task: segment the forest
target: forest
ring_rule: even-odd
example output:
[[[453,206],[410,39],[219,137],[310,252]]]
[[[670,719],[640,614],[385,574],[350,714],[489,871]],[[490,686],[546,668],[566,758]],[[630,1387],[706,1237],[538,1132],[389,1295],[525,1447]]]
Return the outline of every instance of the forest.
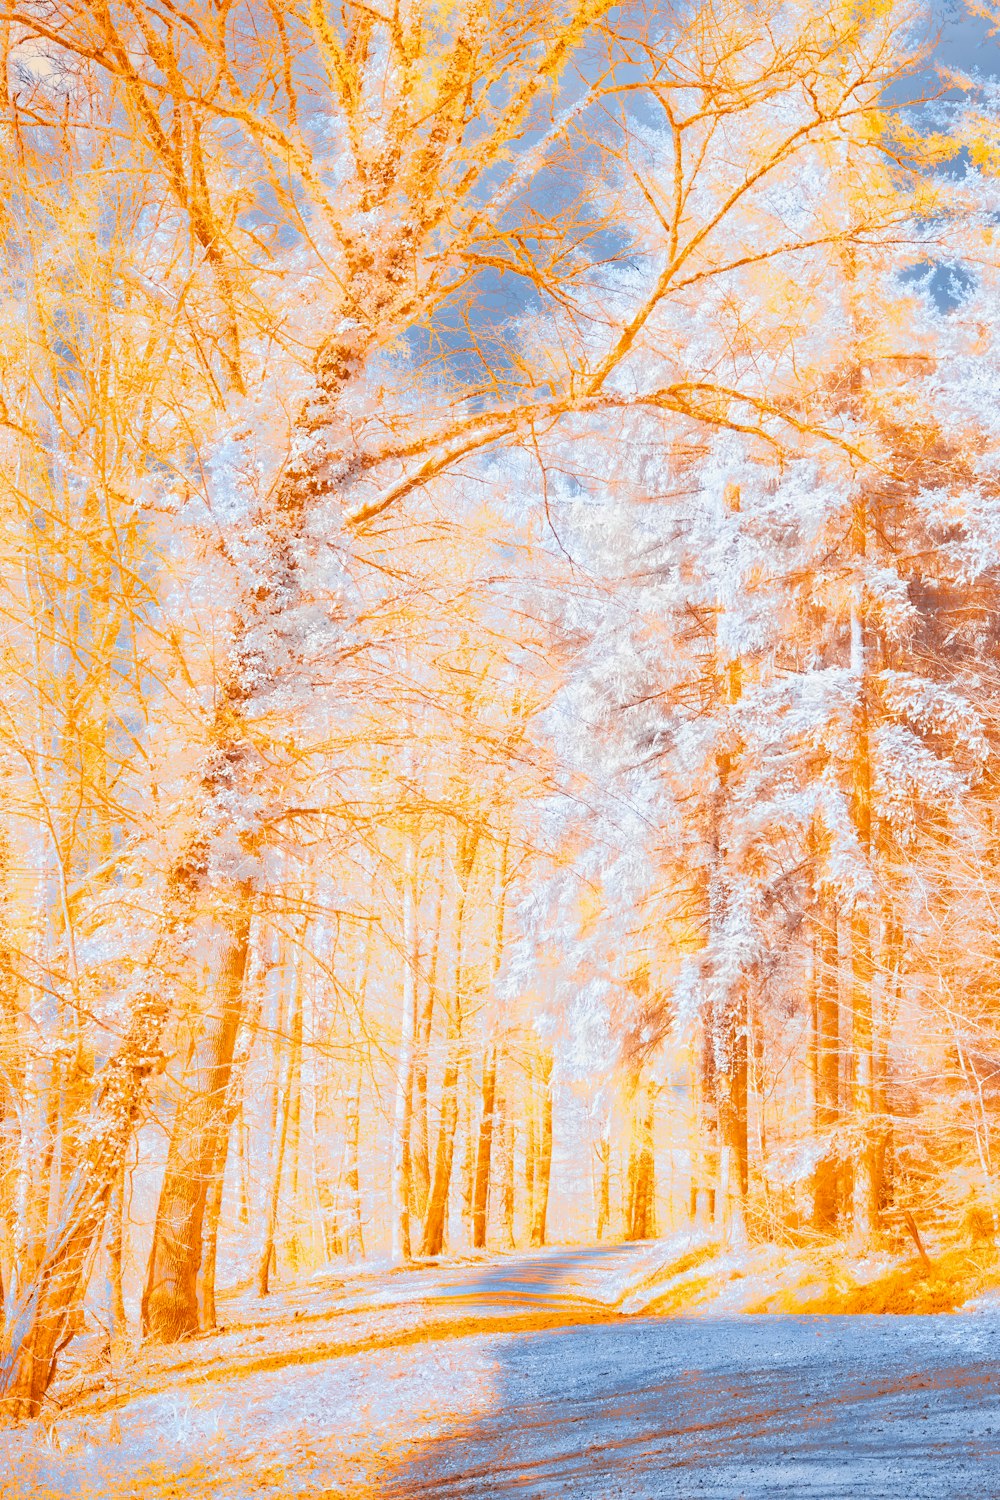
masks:
[[[75,1336],[98,1328],[106,1355],[204,1336],[226,1288],[266,1298],[333,1267],[407,1267],[543,1247],[699,1237],[728,1250],[996,1252],[1000,1109],[1000,117],[995,0],[970,4],[981,51],[965,68],[941,62],[941,14],[910,0],[129,0],[5,0],[0,13],[0,1287],[0,1403],[10,1421],[39,1414]]]

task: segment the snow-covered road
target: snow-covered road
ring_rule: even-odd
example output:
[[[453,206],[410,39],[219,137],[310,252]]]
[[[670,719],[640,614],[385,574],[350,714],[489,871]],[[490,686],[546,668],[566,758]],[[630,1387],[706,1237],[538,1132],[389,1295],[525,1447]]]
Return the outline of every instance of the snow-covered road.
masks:
[[[1000,1324],[974,1316],[810,1318],[764,1316],[727,1319],[642,1319],[623,1324],[474,1339],[476,1359],[493,1365],[492,1398],[487,1409],[439,1436],[384,1481],[385,1500],[409,1497],[573,1496],[575,1500],[714,1495],[732,1497],[973,1497],[1000,1497],[1000,1371],[995,1361]]]
[[[601,1500],[712,1496],[922,1500],[926,1497],[1000,1497],[1000,1316],[996,1311],[930,1316],[619,1316],[666,1252],[661,1246],[556,1250],[364,1278],[303,1286],[284,1300],[246,1306],[244,1322],[214,1339],[165,1351],[116,1394],[106,1387],[53,1422],[0,1432],[0,1497],[19,1500],[90,1496],[119,1500],[307,1500],[485,1500],[505,1496]]]

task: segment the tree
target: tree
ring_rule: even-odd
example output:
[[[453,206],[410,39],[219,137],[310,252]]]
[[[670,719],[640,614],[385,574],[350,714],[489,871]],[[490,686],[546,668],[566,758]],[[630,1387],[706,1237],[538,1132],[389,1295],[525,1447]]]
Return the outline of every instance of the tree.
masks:
[[[276,903],[275,851],[305,868],[309,841],[327,832],[373,879],[350,899],[379,907],[388,828],[429,826],[428,804],[338,719],[335,702],[391,662],[396,684],[406,673],[384,645],[390,605],[365,613],[375,574],[406,587],[410,555],[450,523],[468,545],[481,486],[501,484],[500,449],[520,477],[534,461],[537,515],[547,518],[562,469],[585,489],[609,434],[671,456],[662,470],[686,485],[721,430],[757,465],[763,452],[809,464],[877,460],[828,390],[832,361],[814,349],[809,309],[836,295],[831,269],[845,244],[864,243],[874,257],[907,216],[905,138],[893,140],[876,110],[884,90],[912,64],[910,13],[746,8],[729,0],[662,22],[595,4],[461,4],[443,21],[419,4],[393,20],[351,4],[335,19],[320,6],[234,9],[69,4],[56,19],[9,12],[8,66],[31,78],[31,121],[16,91],[5,104],[12,127],[42,139],[68,130],[139,212],[120,285],[142,287],[164,378],[138,405],[156,438],[122,445],[152,514],[166,502],[199,548],[172,572],[219,595],[198,619],[171,580],[153,598],[168,613],[144,650],[178,662],[198,709],[173,715],[183,749],[168,837],[151,856],[157,907],[117,1045],[88,1085],[80,1172],[9,1323],[3,1387],[15,1411],[36,1410],[92,1255],[150,1077],[177,1042],[185,992],[196,994],[193,1093],[177,1117],[148,1282],[151,1333],[166,1337],[194,1326],[208,1195],[224,1191],[221,1122],[241,1016],[249,914]],[[488,987],[491,919],[481,932],[467,911],[470,884],[493,875],[489,855],[512,836],[503,800],[451,787],[428,848],[456,850],[455,906],[445,914],[455,981],[450,1000],[418,970],[431,945],[405,937],[408,1007],[401,1027],[396,995],[366,995],[365,1024],[379,1044],[393,1037],[401,1069],[373,1068],[370,1109],[398,1100],[396,1211],[403,1232],[415,1191],[407,1180],[414,1103],[419,1143],[424,1033],[415,1029],[420,984],[432,999],[426,1048],[449,1011],[434,1178],[426,1184],[425,1251],[442,1246],[461,1100],[470,1065],[468,1028]],[[539,1133],[532,1165],[532,1234],[543,1239],[557,1069],[542,1048]],[[526,313],[489,329],[477,311],[492,277],[518,285]],[[679,862],[704,833],[704,800],[669,857]],[[539,205],[557,180],[579,185],[550,222]],[[365,792],[350,809],[328,788],[352,769]],[[496,732],[490,755],[518,766],[518,740]],[[741,880],[752,849],[734,837],[723,854]],[[709,738],[695,757],[710,784],[720,746]],[[724,812],[734,829],[753,756]],[[193,374],[167,381],[182,342]],[[282,1140],[291,1104],[276,1097]],[[709,471],[694,488],[719,498]],[[193,976],[208,968],[209,999]],[[647,491],[637,462],[628,482]],[[368,913],[391,933],[385,909]]]

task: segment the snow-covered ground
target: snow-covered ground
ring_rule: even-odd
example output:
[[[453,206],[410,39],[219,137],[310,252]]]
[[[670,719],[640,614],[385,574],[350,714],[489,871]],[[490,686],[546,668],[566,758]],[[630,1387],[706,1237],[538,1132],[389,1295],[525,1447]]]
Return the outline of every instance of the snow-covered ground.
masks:
[[[328,1321],[396,1317],[364,1350],[334,1353],[286,1307],[285,1321],[246,1323],[213,1348],[195,1349],[111,1401],[106,1390],[55,1421],[0,1434],[0,1493],[5,1497],[168,1497],[346,1497],[415,1497],[570,1496],[584,1500],[670,1496],[973,1497],[1000,1496],[1000,1317],[994,1311],[922,1317],[716,1316],[606,1319],[648,1269],[652,1250],[562,1251],[396,1276],[340,1289],[345,1306]],[[566,1319],[568,1326],[504,1328],[527,1304]],[[242,1354],[264,1326],[270,1361]]]

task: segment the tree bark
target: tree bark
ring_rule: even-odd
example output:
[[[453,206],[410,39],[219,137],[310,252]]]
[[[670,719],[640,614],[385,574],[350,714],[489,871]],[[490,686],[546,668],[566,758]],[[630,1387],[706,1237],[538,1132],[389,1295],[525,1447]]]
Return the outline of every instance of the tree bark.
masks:
[[[300,976],[296,974],[295,1004],[292,1029],[287,1108],[288,1122],[288,1153],[290,1160],[290,1189],[288,1205],[289,1229],[287,1244],[288,1263],[292,1272],[297,1272],[301,1263],[299,1170],[300,1162],[302,1075],[303,1001]]]
[[[476,1100],[477,1088],[468,1047],[464,1053],[464,1078],[460,1081],[458,1137],[462,1144],[460,1181],[461,1185],[460,1218],[463,1242],[466,1247],[471,1247],[473,1238],[473,1213],[476,1177],[478,1134],[476,1119]]]
[[[123,1293],[123,1240],[125,1184],[125,1160],[123,1155],[121,1162],[109,1216],[108,1257],[109,1304],[108,1309],[110,1338],[113,1351],[124,1346],[128,1332]]]
[[[436,995],[444,889],[443,879],[438,885],[433,935],[426,987],[417,1019],[414,1049],[411,1135],[411,1186],[415,1213],[422,1223],[426,1215],[431,1183],[428,1120],[428,1064]]]
[[[56,1148],[60,1137],[64,1067],[60,1057],[53,1058],[46,1089],[46,1103],[44,1125],[44,1143],[33,1191],[27,1203],[26,1224],[27,1230],[26,1265],[23,1280],[29,1282],[44,1261],[49,1225],[57,1220],[59,1209],[59,1193],[57,1187],[60,1174],[57,1169]]]
[[[236,1127],[239,1174],[239,1205],[238,1216],[239,1224],[245,1228],[250,1225],[250,1206],[249,1125],[245,1118],[242,1099],[241,1099]]]
[[[460,1024],[454,1016],[449,1030],[448,1051],[442,1083],[440,1116],[433,1177],[421,1247],[421,1256],[438,1256],[443,1252],[458,1114],[458,1086],[461,1052]]]
[[[397,1061],[396,1092],[392,1149],[392,1258],[395,1263],[408,1262],[411,1258],[410,1206],[412,1197],[410,1135],[413,1094],[413,1065],[416,1019],[416,987],[418,963],[415,904],[414,834],[408,829],[404,834],[406,845],[403,864],[403,888],[402,895],[403,997],[400,1039]]]
[[[486,1243],[492,1158],[495,1129],[495,1109],[498,1047],[494,1038],[487,1046],[483,1069],[480,1125],[475,1174],[472,1244],[474,1248],[484,1248]],[[508,849],[506,840],[502,846],[497,869],[495,893],[495,923],[492,977],[495,984],[502,965],[506,916]]]
[[[348,1244],[359,1259],[364,1257],[364,1245],[360,1177],[360,1108],[363,1077],[363,1064],[359,1055],[354,1071],[348,1095],[345,1128],[345,1181],[348,1211]]]
[[[871,901],[864,891],[856,896],[851,915],[852,1104],[858,1143],[853,1159],[852,1215],[854,1241],[859,1248],[868,1248],[874,1240],[877,1221],[877,1163],[878,1145],[875,1136],[875,1103],[873,997],[874,964],[872,956]],[[869,718],[868,643],[862,583],[856,583],[851,618],[851,667],[856,686],[853,729],[853,756],[850,806],[852,820],[866,869],[873,873],[872,806],[872,776]],[[855,507],[853,530],[855,554],[861,559],[866,555],[868,518],[864,501]]]
[[[891,1199],[894,1159],[893,1121],[888,1094],[888,1061],[890,1040],[902,993],[904,956],[904,928],[889,899],[885,901],[882,954],[882,966],[886,979],[879,1015],[875,1024],[874,1065],[874,1105],[878,1124],[877,1128],[876,1175],[874,1194],[877,1212],[885,1213]]]
[[[293,1059],[290,1037],[286,1040],[285,1033],[287,1008],[284,999],[278,1003],[275,1029],[274,1090],[272,1097],[271,1132],[267,1182],[268,1196],[266,1207],[264,1231],[257,1269],[257,1293],[262,1297],[269,1294],[271,1273],[274,1260],[281,1185],[287,1137],[289,1108],[289,1091]]]
[[[738,1246],[746,1241],[745,1202],[748,1184],[747,1077],[748,1071],[746,997],[746,982],[741,978],[723,1013],[716,1020],[717,1040],[722,1056],[716,1058],[716,1083],[719,1150],[719,1194],[728,1238]]]
[[[36,1415],[54,1372],[56,1357],[68,1321],[85,1287],[92,1260],[104,1229],[107,1206],[144,1099],[145,1079],[159,1063],[159,1043],[169,1006],[163,994],[147,992],[135,1004],[123,1043],[102,1072],[88,1132],[58,1219],[32,1280],[6,1317],[7,1340],[0,1362],[0,1409],[11,1419]]]
[[[875,1137],[875,1093],[872,997],[873,970],[869,913],[864,909],[853,912],[851,924],[852,959],[852,1098],[855,1126],[860,1141],[853,1162],[852,1216],[854,1240],[860,1248],[869,1248],[875,1236],[877,1223],[877,1164],[878,1144]]]
[[[488,1047],[483,1067],[481,1111],[475,1178],[473,1205],[473,1229],[472,1242],[474,1248],[481,1249],[486,1245],[492,1149],[494,1131],[497,1060],[497,1045],[493,1044]]]
[[[655,1237],[655,1159],[654,1154],[656,1090],[652,1080],[648,1080],[645,1088],[636,1100],[633,1122],[633,1136],[629,1167],[630,1182],[629,1203],[629,1240],[642,1240]]]
[[[249,1004],[246,997],[248,978],[244,973],[244,1000],[239,1043],[231,1066],[222,1117],[218,1122],[213,1158],[212,1180],[206,1202],[202,1258],[197,1287],[200,1326],[202,1330],[215,1329],[217,1319],[215,1293],[218,1244],[226,1172],[234,1128],[236,1133],[239,1177],[239,1217],[242,1224],[249,1224],[249,1209],[247,1189],[247,1167],[243,1139],[243,1086],[245,1072],[258,1030],[263,1000],[259,976],[252,985]]]
[[[829,1232],[834,1228],[839,1210],[839,1170],[836,1152],[828,1137],[840,1120],[839,952],[836,908],[832,892],[824,895],[821,889],[818,916],[813,938],[815,949],[813,989],[815,1016],[815,1097],[814,1131],[823,1148],[813,1173],[813,1223],[818,1230]]]
[[[280,1193],[286,1147],[289,1117],[286,1082],[286,1088],[280,1091],[278,1100],[279,1118],[276,1132],[264,1237],[258,1261],[257,1278],[257,1292],[262,1297],[270,1293],[270,1280],[276,1256],[276,1240],[280,1201]],[[289,1055],[288,1069],[290,1074],[292,1063]]]
[[[746,979],[741,957],[729,951],[733,877],[728,867],[725,828],[729,812],[729,793],[741,748],[730,718],[720,736],[715,753],[717,788],[710,814],[711,861],[708,890],[708,915],[712,973],[711,1014],[718,1149],[717,1212],[721,1215],[727,1239],[738,1246],[746,1242],[745,1201],[747,1170],[747,1115]],[[721,706],[734,707],[743,696],[743,665],[739,656],[731,657],[721,645],[717,628],[713,672],[715,693]],[[733,514],[741,511],[741,487],[731,483],[726,488],[726,506]],[[720,613],[727,606],[721,594],[717,602]]]
[[[454,996],[448,1019],[447,1055],[442,1083],[440,1116],[433,1177],[421,1245],[421,1256],[437,1256],[442,1253],[446,1232],[458,1112],[458,1087],[461,1070],[463,1044],[465,971],[464,950],[465,913],[469,886],[478,844],[478,834],[464,827],[458,840],[457,859],[459,889],[455,925],[456,939]]]
[[[252,891],[244,885],[229,929],[225,930],[214,1006],[202,1021],[191,1072],[185,1082],[186,1098],[179,1104],[172,1131],[165,1176],[160,1195],[142,1303],[142,1322],[145,1335],[154,1342],[167,1342],[193,1334],[200,1327],[197,1287],[203,1252],[203,1224],[208,1193],[215,1172],[221,1121],[227,1106],[230,1075],[243,1004],[243,989],[249,946]]]
[[[530,1242],[532,1234],[535,1215],[537,1164],[536,1108],[534,1094],[533,1077],[529,1073],[527,1096],[524,1102],[525,1117],[524,1124],[524,1173],[525,1195],[525,1238]]]
[[[534,1186],[534,1202],[531,1235],[531,1246],[540,1247],[546,1243],[549,1192],[550,1187],[553,1135],[553,1104],[551,1080],[553,1062],[551,1050],[545,1049],[541,1061],[540,1075],[542,1086],[540,1137],[536,1164]]]
[[[611,1122],[609,1117],[604,1124],[596,1148],[598,1167],[596,1229],[596,1237],[599,1242],[603,1240],[610,1226]]]
[[[218,1238],[223,1196],[228,1139],[227,1130],[225,1146],[221,1147],[214,1168],[206,1203],[203,1231],[203,1252],[197,1287],[200,1330],[213,1330],[217,1324],[217,1318],[215,1297]]]
[[[694,1122],[695,1129],[691,1197],[691,1216],[696,1228],[706,1231],[714,1225],[716,1215],[715,1184],[718,1174],[718,1132],[717,1093],[715,1081],[715,1051],[712,1031],[710,1006],[706,1005],[702,1010],[698,1055],[694,1071],[695,1097]]]
[[[369,924],[358,958],[354,978],[357,1025],[352,1030],[354,1062],[346,1097],[344,1152],[344,1177],[347,1217],[347,1250],[358,1259],[363,1259],[365,1254],[360,1171],[361,1106],[364,1077],[364,1056],[361,1043],[371,955],[372,936]]]
[[[499,1121],[499,1181],[500,1187],[498,1224],[501,1249],[512,1250],[515,1244],[515,1143],[514,1120],[508,1092],[510,1085],[509,1070],[501,1066],[502,1090],[499,1095],[497,1110]]]
[[[22,1053],[14,991],[10,969],[10,956],[0,931],[0,1320],[4,1315],[5,1300],[11,1287],[16,1240],[14,1204],[15,1198],[16,1166],[21,1130],[17,1107],[18,1096],[23,1096],[23,1078]],[[3,847],[0,843],[0,891],[3,879]]]

